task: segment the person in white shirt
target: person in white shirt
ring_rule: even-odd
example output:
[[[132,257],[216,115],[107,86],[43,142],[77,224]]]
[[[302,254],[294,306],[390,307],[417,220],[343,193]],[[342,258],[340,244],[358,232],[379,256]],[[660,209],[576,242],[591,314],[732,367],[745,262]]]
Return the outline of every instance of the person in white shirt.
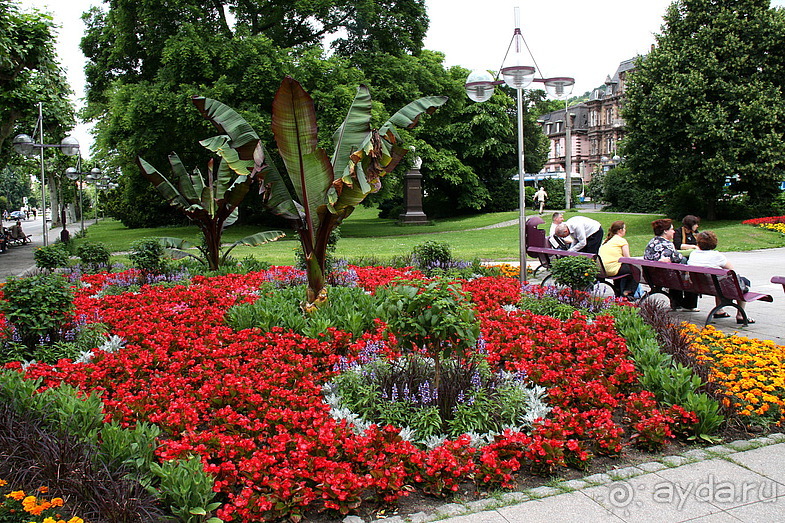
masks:
[[[539,214],[542,215],[544,210],[544,205],[547,198],[547,193],[541,185],[538,190],[534,193],[533,197],[534,201],[539,202]]]
[[[573,251],[597,254],[603,239],[603,230],[600,222],[583,216],[575,216],[558,225],[555,230],[555,235],[561,238],[571,235],[574,240],[568,250]]]
[[[690,255],[687,262],[691,266],[727,269],[734,270],[733,266],[722,253],[715,250],[718,242],[716,234],[711,231],[702,231],[696,235],[697,247]],[[750,282],[747,278],[737,275],[740,283],[742,287],[748,287]],[[725,318],[730,316],[726,312],[719,310],[714,313],[714,318]],[[737,324],[743,324],[744,320],[741,312],[737,308],[736,319]],[[744,308],[746,302],[742,301],[736,301],[739,307]],[[747,322],[751,324],[756,322],[748,317]],[[719,304],[719,299],[715,298],[717,304]]]

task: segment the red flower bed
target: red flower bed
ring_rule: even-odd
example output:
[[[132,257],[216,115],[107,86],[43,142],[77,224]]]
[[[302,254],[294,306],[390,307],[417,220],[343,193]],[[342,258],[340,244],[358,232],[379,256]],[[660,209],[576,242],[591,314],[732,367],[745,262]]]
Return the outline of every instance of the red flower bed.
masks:
[[[753,225],[768,224],[785,223],[785,216],[778,216],[774,217],[767,217],[752,219],[745,220],[741,223],[746,224]]]
[[[163,430],[158,456],[164,460],[198,453],[207,471],[214,475],[224,504],[217,515],[224,520],[247,522],[298,516],[317,510],[332,510],[345,514],[367,501],[389,502],[408,493],[408,484],[438,496],[450,492],[472,477],[489,485],[512,486],[516,471],[584,465],[593,453],[619,453],[627,435],[654,446],[673,436],[671,427],[689,415],[683,411],[660,412],[649,396],[642,395],[625,410],[623,400],[636,390],[637,377],[623,340],[616,333],[610,316],[592,322],[577,314],[568,322],[524,312],[507,312],[500,307],[517,302],[519,283],[509,278],[481,278],[463,285],[472,296],[482,325],[485,352],[490,363],[525,373],[531,381],[547,388],[552,413],[529,434],[507,432],[486,448],[474,449],[465,436],[426,452],[401,439],[395,427],[373,427],[360,435],[344,422],[334,420],[321,396],[321,385],[331,378],[338,351],[357,356],[367,344],[387,344],[382,325],[351,345],[344,334],[334,331],[328,341],[318,341],[278,330],[266,333],[249,330],[234,332],[224,324],[225,311],[234,304],[257,299],[253,291],[263,282],[294,277],[288,269],[276,268],[262,273],[194,279],[189,287],[144,287],[140,293],[93,298],[111,275],[85,276],[91,287],[78,291],[76,315],[103,321],[128,344],[112,355],[98,351],[92,363],[84,365],[62,360],[57,365],[35,364],[26,370],[28,378],[42,377],[48,387],[64,381],[84,390],[101,391],[107,417],[128,426],[142,420],[158,424]],[[360,285],[369,290],[398,277],[418,277],[410,271],[376,267],[356,269]],[[633,420],[627,429],[616,422],[619,413]]]

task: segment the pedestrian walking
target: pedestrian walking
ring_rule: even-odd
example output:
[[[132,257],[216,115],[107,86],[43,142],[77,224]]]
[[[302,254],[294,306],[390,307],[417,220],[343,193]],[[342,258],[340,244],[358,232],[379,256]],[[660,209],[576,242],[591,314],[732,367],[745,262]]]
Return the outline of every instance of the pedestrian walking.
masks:
[[[539,215],[542,215],[544,211],[544,205],[546,200],[548,196],[547,193],[541,185],[538,190],[535,192],[534,197],[535,202],[538,202],[539,206]]]

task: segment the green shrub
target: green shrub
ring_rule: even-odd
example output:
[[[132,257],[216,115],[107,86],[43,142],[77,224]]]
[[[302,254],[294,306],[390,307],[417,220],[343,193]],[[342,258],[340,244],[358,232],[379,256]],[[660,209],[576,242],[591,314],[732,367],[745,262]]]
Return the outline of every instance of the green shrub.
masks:
[[[145,238],[131,243],[131,251],[129,254],[130,261],[133,267],[139,269],[142,273],[157,274],[161,274],[165,272],[167,264],[164,258],[165,251],[163,246],[157,238]]]
[[[571,318],[576,308],[560,301],[554,297],[550,296],[544,296],[540,298],[528,294],[524,294],[518,303],[518,307],[524,310],[528,310],[536,315],[545,315],[554,317],[559,319],[565,321]]]
[[[574,290],[579,290],[584,291],[590,288],[596,281],[598,270],[596,262],[590,258],[583,256],[566,256],[555,260],[551,263],[551,274],[553,279],[557,284],[569,287]]]
[[[377,290],[376,296],[380,303],[378,313],[380,319],[387,322],[389,330],[397,336],[404,352],[410,352],[412,347],[423,348],[428,356],[435,360],[435,387],[440,386],[441,361],[454,355],[459,358],[465,357],[468,351],[475,346],[480,333],[479,323],[474,314],[470,301],[455,283],[438,279],[430,282],[413,282]]]
[[[80,259],[81,264],[87,272],[97,272],[109,269],[110,253],[105,244],[98,242],[84,242],[77,248],[77,255]]]
[[[44,274],[29,277],[9,279],[3,289],[5,300],[0,301],[0,311],[4,313],[7,322],[16,329],[17,338],[30,352],[39,343],[59,340],[59,332],[73,308],[73,292],[67,279],[59,274]]]
[[[152,462],[151,469],[160,479],[160,491],[152,491],[160,496],[161,501],[166,505],[179,522],[186,523],[221,523],[220,519],[208,516],[219,507],[220,503],[211,501],[215,495],[213,491],[214,480],[206,473],[198,456],[191,456],[188,460],[166,461],[161,465]]]
[[[37,267],[44,270],[49,271],[68,266],[68,261],[69,255],[65,246],[61,243],[56,243],[40,247],[34,251],[34,259]]]
[[[414,247],[412,253],[412,259],[416,268],[424,272],[425,274],[430,275],[431,271],[437,268],[446,268],[450,266],[453,260],[452,253],[448,243],[430,240]]]
[[[374,297],[367,294],[360,288],[352,287],[329,287],[328,292],[329,298],[325,304],[308,315],[304,314],[300,307],[300,301],[303,295],[303,287],[290,287],[282,289],[276,289],[270,285],[265,285],[260,290],[260,296],[255,302],[236,305],[227,311],[227,324],[236,330],[251,328],[258,328],[264,331],[269,331],[274,327],[280,327],[314,338],[319,338],[326,334],[328,328],[333,327],[342,331],[352,333],[355,339],[373,327],[376,316],[376,301]]]

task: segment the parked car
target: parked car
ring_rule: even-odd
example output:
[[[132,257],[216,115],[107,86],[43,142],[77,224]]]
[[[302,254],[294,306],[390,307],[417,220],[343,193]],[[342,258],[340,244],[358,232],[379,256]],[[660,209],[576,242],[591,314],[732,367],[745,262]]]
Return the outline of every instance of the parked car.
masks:
[[[12,220],[25,220],[26,216],[24,212],[22,211],[16,210],[18,211],[13,211],[9,214],[9,218]]]

